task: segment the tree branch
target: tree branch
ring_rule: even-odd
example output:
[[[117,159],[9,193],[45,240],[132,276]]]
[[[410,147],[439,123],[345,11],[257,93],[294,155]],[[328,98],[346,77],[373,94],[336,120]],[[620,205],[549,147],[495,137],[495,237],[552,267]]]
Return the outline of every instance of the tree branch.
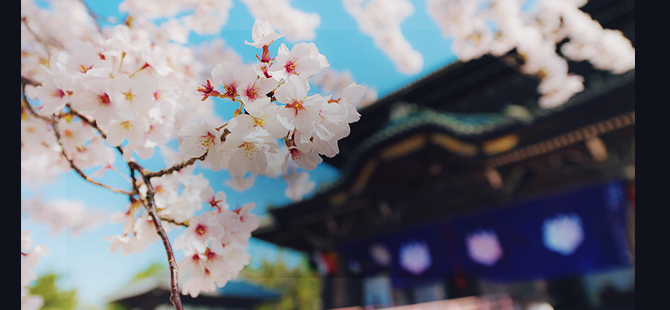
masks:
[[[139,191],[135,182],[134,170],[136,170],[140,173],[147,188],[146,200],[148,204],[144,206],[148,209],[147,210],[164,245],[168,259],[171,279],[171,293],[170,300],[177,310],[183,310],[178,282],[178,268],[170,242],[166,233],[161,224],[161,220],[157,213],[154,196],[155,194],[155,189],[151,183],[151,179],[144,173],[146,170],[136,162],[128,162],[128,166],[131,170],[131,175],[135,189],[139,194]]]

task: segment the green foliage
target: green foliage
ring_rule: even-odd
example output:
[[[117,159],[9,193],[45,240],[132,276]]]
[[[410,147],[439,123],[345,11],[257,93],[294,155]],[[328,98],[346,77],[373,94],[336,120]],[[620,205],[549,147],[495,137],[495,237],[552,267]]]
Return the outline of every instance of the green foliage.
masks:
[[[169,275],[167,265],[166,267],[165,263],[154,262],[145,269],[141,271],[134,275],[130,282],[132,283],[146,278],[157,277],[163,277]]]
[[[75,309],[77,306],[77,302],[76,289],[70,290],[61,290],[56,283],[60,276],[55,273],[47,273],[37,278],[33,285],[29,286],[28,289],[31,295],[38,295],[42,297],[44,302],[42,310],[66,310]]]
[[[107,310],[128,310],[125,307],[119,304],[115,303],[109,303],[111,304],[107,304],[104,309]]]
[[[307,259],[303,259],[298,266],[290,270],[280,258],[281,252],[275,262],[270,262],[264,259],[259,268],[255,269],[246,268],[241,272],[240,277],[250,282],[258,284],[282,292],[282,297],[279,301],[261,304],[254,310],[306,310],[321,309],[322,307],[320,294],[322,285],[320,277],[308,267]]]

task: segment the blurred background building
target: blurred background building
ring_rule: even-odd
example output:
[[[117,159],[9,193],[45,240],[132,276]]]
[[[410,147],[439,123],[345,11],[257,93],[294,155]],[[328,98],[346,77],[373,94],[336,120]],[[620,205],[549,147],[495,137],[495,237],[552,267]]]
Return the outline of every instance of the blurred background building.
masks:
[[[322,302],[325,309],[352,307],[382,308],[445,300],[462,301],[462,309],[634,309],[635,242],[634,237],[635,147],[635,70],[617,76],[597,69],[587,62],[570,62],[570,71],[584,76],[585,90],[555,109],[538,108],[537,80],[517,72],[515,51],[501,58],[485,57],[466,62],[455,62],[381,99],[360,111],[362,120],[351,125],[351,134],[339,143],[340,155],[323,161],[341,170],[341,178],[307,199],[287,205],[272,208],[254,237],[309,254],[323,278]],[[635,47],[635,8],[633,0],[593,1],[581,7],[605,28],[621,30]],[[445,304],[432,304],[434,309],[449,309]]]

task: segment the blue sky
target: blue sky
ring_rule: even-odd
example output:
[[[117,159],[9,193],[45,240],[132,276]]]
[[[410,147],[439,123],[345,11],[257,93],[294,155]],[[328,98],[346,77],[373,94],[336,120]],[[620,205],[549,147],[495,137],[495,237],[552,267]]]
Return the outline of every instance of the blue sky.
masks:
[[[371,38],[359,32],[355,20],[344,11],[341,1],[293,0],[290,5],[307,12],[314,12],[320,15],[321,23],[314,41],[320,52],[326,56],[332,68],[339,71],[349,70],[356,82],[376,89],[381,97],[455,60],[450,51],[449,40],[443,38],[437,26],[427,14],[424,1],[412,1],[416,12],[402,24],[403,33],[408,40],[424,57],[424,66],[422,71],[414,75],[405,75],[396,71],[392,62],[374,46]],[[101,238],[122,233],[121,224],[108,224],[86,231],[83,235],[73,236],[65,231],[52,236],[46,227],[32,223],[22,218],[22,230],[33,230],[32,238],[35,244],[44,244],[49,247],[50,255],[41,259],[36,269],[37,274],[53,270],[63,275],[62,285],[67,288],[76,288],[83,303],[99,307],[103,305],[105,295],[119,288],[135,273],[145,268],[152,262],[166,262],[166,255],[160,242],[155,243],[142,253],[122,257],[120,253],[109,253],[109,244]],[[21,197],[30,197],[39,193],[44,199],[59,198],[80,201],[92,208],[103,210],[109,214],[122,210],[127,204],[127,197],[91,185],[83,181],[75,173],[70,173],[51,186],[33,189],[21,184]],[[214,172],[203,172],[215,189],[225,190],[230,206],[238,206],[250,201],[257,202],[256,214],[263,215],[268,205],[281,205],[290,202],[284,195],[285,184],[281,179],[257,178],[253,188],[242,193],[225,188],[223,182],[230,176],[226,171]],[[236,1],[227,22],[219,36],[247,62],[253,61],[258,50],[244,44],[244,40],[251,40],[251,30],[254,20],[243,3]],[[260,262],[262,258],[272,259],[277,254],[277,247],[259,240],[252,239],[249,248],[252,259],[252,267]],[[120,0],[86,0],[93,11],[101,16],[116,16],[118,20],[123,20],[123,15],[116,11]],[[339,174],[336,169],[323,165],[311,173],[311,178],[319,184],[336,180]],[[286,257],[290,264],[296,261],[297,254],[289,252]],[[285,42],[289,47],[298,42],[289,42],[282,38],[274,44]],[[193,43],[218,36],[200,38],[193,36]],[[177,235],[173,232],[169,236],[173,241]],[[160,165],[160,157],[153,164]],[[219,110],[225,114],[229,111]]]

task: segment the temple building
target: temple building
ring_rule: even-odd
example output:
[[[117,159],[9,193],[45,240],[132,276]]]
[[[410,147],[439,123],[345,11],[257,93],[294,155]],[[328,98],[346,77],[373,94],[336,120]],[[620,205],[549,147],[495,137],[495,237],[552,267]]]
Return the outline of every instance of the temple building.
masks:
[[[537,79],[518,73],[514,51],[502,58],[488,57],[450,64],[360,110],[361,120],[351,125],[351,134],[339,142],[340,154],[323,161],[341,171],[341,177],[304,200],[272,209],[253,237],[310,254],[324,277],[323,303],[326,309],[364,306],[380,308],[470,297],[509,299],[524,309],[531,303],[547,302],[555,309],[634,309],[634,281],[635,70],[617,75],[596,69],[589,62],[570,62],[570,72],[584,76],[585,89],[557,108],[545,109],[538,107]],[[620,30],[635,46],[635,8],[633,0],[590,0],[582,9],[607,28]]]

